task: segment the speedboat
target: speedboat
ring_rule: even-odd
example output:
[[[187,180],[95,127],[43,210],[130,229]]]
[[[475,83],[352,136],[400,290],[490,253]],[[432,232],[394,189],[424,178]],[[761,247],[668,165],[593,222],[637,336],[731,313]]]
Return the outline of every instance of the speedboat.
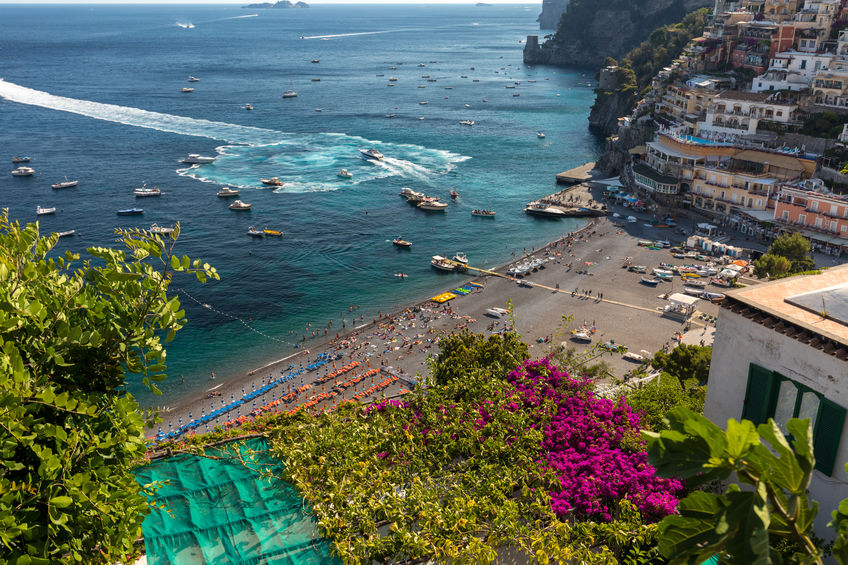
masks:
[[[458,252],[453,256],[453,261],[466,265],[468,264],[468,260],[466,254],[463,252]]]
[[[26,166],[20,166],[11,171],[12,176],[31,176],[36,172],[33,168]]]
[[[217,192],[217,196],[224,198],[228,197],[239,196],[240,190],[229,188],[231,187],[223,187]]]
[[[649,286],[653,286],[654,287],[658,285],[660,281],[658,279],[643,277],[641,277],[641,283]]]
[[[251,208],[252,204],[242,202],[242,201],[238,199],[229,204],[229,208],[233,210],[248,210]]]
[[[291,89],[286,91],[282,94],[282,98],[292,98],[297,97],[297,92]]]
[[[143,209],[139,208],[129,208],[127,209],[121,209],[116,211],[117,215],[122,216],[134,216],[143,214]]]
[[[399,236],[392,240],[392,243],[396,246],[400,247],[409,248],[411,247],[412,243],[401,238],[403,237]]]
[[[353,178],[353,174],[349,172],[349,171],[345,169],[341,169],[337,174],[337,176],[348,179]]]
[[[56,207],[44,208],[43,208],[39,205],[37,208],[36,213],[38,216],[43,215],[48,215],[55,214],[56,210]]]
[[[476,124],[475,123],[473,120],[463,120],[459,122],[462,125],[472,126]]]
[[[456,264],[451,261],[445,257],[438,255],[432,257],[431,264],[432,267],[438,270],[449,272],[453,272],[456,268]]]
[[[389,77],[388,81],[391,82],[395,82],[399,80],[395,77]]]
[[[188,78],[188,82],[199,82],[200,79],[197,78],[193,76],[189,76]]]
[[[526,213],[533,215],[548,217],[562,217],[566,215],[561,209],[550,206],[542,202],[530,202],[525,209]]]
[[[541,139],[544,139],[546,137],[544,133],[540,131],[538,132],[537,133],[537,137]]]
[[[404,197],[411,203],[416,203],[424,201],[425,198],[427,198],[425,194],[422,192],[415,191],[408,187],[403,187],[401,190],[400,195]]]
[[[497,307],[493,307],[485,310],[485,315],[496,318],[500,318],[505,315],[509,314],[509,310],[503,308]]]
[[[276,186],[280,187],[284,185],[284,181],[280,181],[278,177],[273,177],[269,179],[260,179],[260,182],[265,185],[270,186]]]
[[[247,234],[254,237],[262,237],[265,235],[264,234],[263,230],[256,229],[253,225],[248,228]]]
[[[406,278],[409,276],[405,273],[399,272],[397,273],[395,273],[394,276],[400,278]]]
[[[320,82],[321,79],[317,77],[314,77],[310,80],[313,82]]]
[[[419,105],[426,105],[430,102],[426,101],[421,101],[420,100]]]
[[[194,88],[188,87],[183,87],[181,91],[184,93],[190,93],[194,91]]]
[[[456,199],[459,197],[459,193],[454,189],[453,188],[450,192],[450,195],[452,199]]]
[[[59,238],[64,237],[71,236],[75,234],[75,230],[72,229],[70,230],[60,232],[56,232],[56,233]]]
[[[134,189],[133,193],[135,197],[146,197],[161,196],[161,190],[157,187],[148,188],[145,184],[144,186]]]
[[[384,155],[375,149],[360,149],[359,151],[362,157],[366,159],[380,161],[384,159]]]
[[[278,230],[274,230],[266,228],[264,228],[263,231],[264,235],[271,237],[281,237],[283,236],[283,232]]]
[[[78,184],[78,180],[69,181],[66,176],[65,182],[64,181],[50,185],[52,189],[60,189],[76,187]]]
[[[311,63],[315,63],[316,64],[320,62],[320,60],[318,59],[313,59],[312,58]]]
[[[187,164],[209,164],[215,161],[216,157],[210,157],[204,156],[197,154],[190,154],[182,160],[182,163]]]
[[[494,218],[496,214],[495,210],[480,209],[476,209],[471,211],[471,216],[489,217]]]
[[[622,358],[625,360],[635,362],[641,363],[645,361],[645,357],[641,355],[632,352],[628,352],[623,354]]]
[[[12,162],[13,164],[22,163],[27,163],[31,160],[29,156],[19,157],[15,156],[14,158],[13,156]]]
[[[174,232],[174,227],[160,226],[154,222],[148,231],[152,233],[165,235]]]
[[[435,200],[426,200],[421,202],[417,205],[419,209],[427,211],[444,211],[449,205],[446,203],[439,202]]]

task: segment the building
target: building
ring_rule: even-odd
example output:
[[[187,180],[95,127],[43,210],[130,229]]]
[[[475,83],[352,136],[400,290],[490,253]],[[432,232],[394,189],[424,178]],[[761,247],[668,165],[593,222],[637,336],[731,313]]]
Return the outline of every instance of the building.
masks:
[[[707,133],[743,136],[755,135],[761,121],[768,121],[787,125],[796,123],[798,116],[798,108],[797,104],[780,100],[779,93],[732,91],[724,91],[713,96],[707,110],[703,121],[698,122],[698,131],[699,135]]]
[[[795,41],[795,23],[779,24],[766,21],[749,21],[737,23],[738,37],[732,53],[731,60],[732,68],[749,68],[759,73],[763,73],[767,68],[771,59],[778,53],[792,48]]]
[[[797,91],[807,89],[817,73],[821,70],[827,70],[836,56],[830,53],[810,53],[791,50],[776,54],[771,60],[767,71],[753,79],[752,92],[758,92],[776,90],[786,90]]]
[[[821,537],[832,538],[833,534],[826,526],[831,514],[841,500],[848,498],[848,475],[843,468],[848,456],[848,429],[846,425],[846,408],[848,404],[848,287],[848,265],[833,267],[818,275],[799,276],[728,291],[720,309],[714,344],[704,414],[722,428],[729,419],[747,419],[759,424],[772,417],[781,428],[792,417],[809,418],[812,424],[816,464],[808,494],[820,504],[814,530]]]
[[[818,71],[815,76],[813,82],[813,99],[816,104],[823,106],[830,106],[836,108],[844,108],[848,107],[848,69],[838,68]]]
[[[798,232],[807,237],[816,248],[833,255],[840,254],[848,249],[848,197],[834,194],[828,191],[820,179],[809,179],[800,183],[780,185],[773,218],[782,232]]]

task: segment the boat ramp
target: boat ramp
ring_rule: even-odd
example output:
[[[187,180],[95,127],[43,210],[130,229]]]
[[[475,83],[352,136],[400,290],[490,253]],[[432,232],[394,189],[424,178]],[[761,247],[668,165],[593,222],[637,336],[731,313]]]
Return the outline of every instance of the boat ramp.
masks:
[[[590,162],[580,166],[560,173],[556,175],[556,182],[559,184],[574,184],[585,183],[595,177],[592,173],[595,166],[595,162]]]

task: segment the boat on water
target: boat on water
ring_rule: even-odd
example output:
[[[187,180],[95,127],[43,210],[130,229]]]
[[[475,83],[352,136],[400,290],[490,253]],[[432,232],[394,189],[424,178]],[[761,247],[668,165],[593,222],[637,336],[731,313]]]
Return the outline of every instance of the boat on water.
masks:
[[[278,179],[280,178],[277,177],[273,177],[269,179],[260,179],[260,182],[265,185],[270,186],[276,186],[280,187],[284,185],[284,182]]]
[[[37,206],[36,215],[38,216],[55,214],[56,210],[56,207],[54,207],[44,208],[39,205]]]
[[[247,231],[247,234],[254,237],[260,237],[260,238],[264,236],[264,234],[263,230],[257,229],[253,226],[250,226]]]
[[[192,93],[194,90],[194,88],[190,87],[183,87],[181,90],[182,93]]]
[[[337,176],[348,179],[353,178],[353,174],[351,173],[346,169],[341,169],[337,174]]]
[[[375,149],[360,149],[359,151],[361,156],[368,160],[373,160],[380,161],[384,159],[384,155]]]
[[[188,82],[198,82],[201,80],[193,76],[189,76],[188,78]]]
[[[318,59],[312,59],[311,62],[312,63],[316,64],[320,62],[320,60]]]
[[[157,225],[159,224],[153,223],[148,231],[155,234],[160,234],[164,235],[169,234],[174,232],[174,227],[162,226]]]
[[[75,230],[71,229],[73,230],[69,230],[60,232],[56,232],[56,233],[59,238],[71,236],[75,234]]]
[[[190,154],[185,158],[181,162],[185,164],[209,164],[215,161],[216,157],[203,156],[198,154]]]
[[[397,77],[389,77],[388,81],[391,82],[396,82],[398,81]]]
[[[538,132],[537,133],[537,137],[541,139],[544,139],[546,137],[544,133],[540,131]]]
[[[413,203],[418,203],[424,201],[427,197],[423,192],[419,192],[412,189],[408,187],[403,187],[399,193],[401,196],[406,198],[408,202]]]
[[[430,102],[426,101],[421,101],[420,100],[419,105],[426,105]]]
[[[139,208],[129,208],[127,209],[121,209],[116,211],[117,215],[122,216],[134,216],[143,214],[143,209]]]
[[[649,286],[655,287],[659,284],[660,280],[653,278],[641,277],[641,283],[646,285]]]
[[[398,236],[392,240],[392,243],[396,246],[406,248],[411,248],[412,243],[406,240],[402,239],[402,236]]]
[[[466,265],[468,264],[468,260],[466,254],[463,252],[458,252],[453,256],[453,261]]]
[[[233,210],[248,210],[251,208],[252,204],[244,202],[238,199],[229,204],[229,208]]]
[[[432,257],[431,262],[431,266],[436,269],[442,271],[448,272],[452,272],[456,270],[456,264],[445,257],[438,255]]]
[[[314,77],[310,80],[313,82],[320,82],[321,80],[321,79],[317,77]]]
[[[31,176],[36,172],[33,168],[26,166],[20,166],[11,171],[12,176]]]
[[[64,181],[50,185],[52,189],[60,189],[76,187],[78,184],[78,180],[69,181],[66,176],[65,181]]]
[[[542,202],[532,202],[527,205],[524,211],[529,214],[538,216],[556,218],[560,218],[566,216],[565,212],[558,208],[556,208]]]
[[[405,273],[399,272],[398,273],[394,273],[394,276],[400,278],[406,278],[409,276]]]
[[[438,202],[437,200],[425,200],[417,204],[417,208],[427,211],[445,211],[448,206],[447,203]]]
[[[223,198],[238,196],[241,191],[237,189],[233,189],[229,187],[223,187],[217,192],[217,196]]]
[[[454,189],[453,188],[450,192],[450,195],[452,199],[456,199],[459,197],[459,193]]]
[[[297,92],[291,89],[286,91],[282,94],[282,98],[292,98],[297,97]]]
[[[270,229],[266,227],[263,230],[264,235],[271,237],[283,237],[283,233],[282,231]]]
[[[144,184],[143,186],[135,189],[133,191],[134,196],[138,198],[159,196],[162,194],[161,190],[157,187],[148,187]]]
[[[31,158],[27,156],[20,157],[16,156],[14,156],[12,160],[13,165],[14,164],[21,163],[26,163],[30,162]]]
[[[481,209],[476,209],[471,211],[471,216],[487,217],[494,218],[496,214],[495,210]]]
[[[461,120],[459,123],[459,124],[464,125],[471,126],[475,125],[475,122],[472,120]]]
[[[244,109],[247,110],[252,110],[253,108],[254,107],[250,104],[245,104]]]

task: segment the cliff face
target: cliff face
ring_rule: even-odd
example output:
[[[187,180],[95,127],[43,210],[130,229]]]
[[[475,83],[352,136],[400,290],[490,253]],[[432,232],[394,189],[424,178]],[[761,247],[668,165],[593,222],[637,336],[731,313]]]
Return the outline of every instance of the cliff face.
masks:
[[[551,29],[556,30],[562,15],[566,10],[570,0],[543,0],[542,5],[542,11],[537,20],[540,25],[540,29]]]
[[[618,58],[647,38],[651,31],[660,26],[680,21],[684,15],[699,8],[713,5],[713,0],[571,0],[560,22],[558,31],[550,40],[541,45],[532,46],[529,40],[524,47],[524,62],[530,64],[536,63],[580,67],[599,67],[607,56]]]
[[[596,98],[588,119],[590,128],[606,135],[610,135],[614,133],[618,130],[618,117],[627,115],[637,100],[636,91],[630,90],[626,92],[616,91],[602,91],[598,90],[596,94]]]

